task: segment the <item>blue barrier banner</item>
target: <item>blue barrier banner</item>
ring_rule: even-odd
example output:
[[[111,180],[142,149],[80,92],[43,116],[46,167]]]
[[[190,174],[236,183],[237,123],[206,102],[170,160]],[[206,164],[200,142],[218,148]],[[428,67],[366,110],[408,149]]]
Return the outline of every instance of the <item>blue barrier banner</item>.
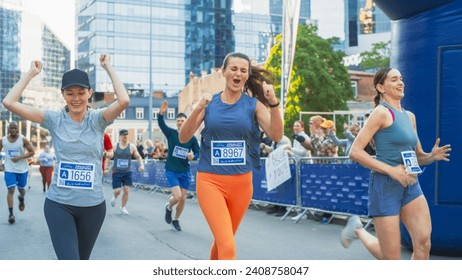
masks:
[[[370,170],[365,168],[358,164],[299,164],[300,175],[301,201],[302,207],[309,208],[316,208],[322,210],[362,215],[367,216],[369,178],[370,174]]]
[[[146,163],[145,164],[144,172],[140,173],[139,178],[139,183],[148,185],[152,185],[152,186],[156,185],[156,166],[154,161],[150,161]]]
[[[271,203],[285,205],[296,205],[297,203],[296,173],[296,165],[292,160],[290,163],[291,179],[287,180],[282,184],[269,192],[268,192],[266,184],[266,175],[265,164],[264,159],[261,160],[262,166],[260,170],[256,169],[252,170],[253,176],[253,194],[252,198],[253,200],[269,202]]]
[[[132,161],[131,163],[132,181],[133,182],[139,182],[140,180],[139,164],[138,161]]]
[[[169,186],[165,171],[165,165],[166,161],[164,160],[160,160],[155,162],[155,170],[156,186],[161,187],[169,187]]]
[[[190,161],[190,171],[191,175],[190,186],[189,191],[196,192],[196,176],[198,165],[198,161],[194,160],[195,161]]]

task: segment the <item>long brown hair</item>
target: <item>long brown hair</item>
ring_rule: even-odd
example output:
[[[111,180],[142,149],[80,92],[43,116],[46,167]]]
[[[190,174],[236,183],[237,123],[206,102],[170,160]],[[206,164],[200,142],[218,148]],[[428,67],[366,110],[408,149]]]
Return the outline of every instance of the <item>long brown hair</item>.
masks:
[[[227,65],[230,58],[239,58],[247,60],[249,65],[249,77],[244,86],[244,90],[252,97],[256,98],[266,106],[268,106],[268,102],[264,95],[262,85],[263,81],[269,84],[274,84],[275,78],[273,74],[269,71],[265,69],[259,68],[261,67],[252,66],[250,58],[246,55],[242,53],[229,53],[224,59],[222,68],[225,69]]]

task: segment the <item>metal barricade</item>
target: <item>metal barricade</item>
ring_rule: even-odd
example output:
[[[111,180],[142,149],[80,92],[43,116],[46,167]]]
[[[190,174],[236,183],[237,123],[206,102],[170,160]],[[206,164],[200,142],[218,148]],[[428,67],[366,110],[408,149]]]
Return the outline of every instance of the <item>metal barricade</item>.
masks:
[[[296,167],[296,161],[292,158],[289,159],[289,163],[291,174],[291,178],[283,183],[281,185],[270,191],[268,191],[266,183],[266,173],[265,164],[266,158],[261,158],[261,166],[262,164],[261,170],[253,169],[253,189],[252,202],[262,202],[289,207],[286,213],[282,218],[283,219],[291,209],[297,205],[297,185],[296,180],[297,176]]]
[[[153,159],[147,159],[149,160],[145,160],[144,167],[144,172],[140,172],[139,175],[139,180],[135,184],[134,190],[139,190],[137,189],[143,188],[148,190],[152,190],[156,185],[156,169],[155,160]]]
[[[300,205],[306,213],[309,210],[314,210],[326,212],[334,214],[348,214],[346,215],[356,214],[367,217],[368,191],[370,170],[356,163],[342,164],[342,160],[346,160],[348,158],[332,158],[333,163],[315,163],[318,158],[304,158],[299,160],[298,164],[300,181]]]

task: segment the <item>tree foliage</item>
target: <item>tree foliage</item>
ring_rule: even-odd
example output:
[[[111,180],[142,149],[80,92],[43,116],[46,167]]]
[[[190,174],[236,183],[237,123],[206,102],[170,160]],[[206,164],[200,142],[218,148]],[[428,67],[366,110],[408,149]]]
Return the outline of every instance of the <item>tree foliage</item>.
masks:
[[[360,65],[361,69],[365,70],[372,69],[378,69],[384,67],[390,67],[390,60],[391,52],[390,48],[391,42],[389,41],[387,42],[382,42],[376,43],[372,45],[372,50],[363,52],[360,53],[361,61]]]
[[[327,40],[320,37],[316,34],[317,28],[311,25],[299,25],[298,30],[294,60],[289,89],[286,97],[285,118],[284,116],[285,129],[284,133],[287,135],[292,135],[292,125],[294,121],[299,119],[299,113],[302,111],[312,111],[331,112],[334,110],[347,110],[347,105],[345,101],[353,99],[353,92],[347,70],[342,63],[343,53],[338,51],[334,51],[331,44],[336,42],[339,39],[333,38]],[[272,47],[269,58],[265,64],[265,68],[273,72],[276,77],[277,81],[281,81],[281,56],[282,52],[281,47],[282,35],[276,36],[276,44]],[[280,84],[274,86],[279,95],[280,93]]]

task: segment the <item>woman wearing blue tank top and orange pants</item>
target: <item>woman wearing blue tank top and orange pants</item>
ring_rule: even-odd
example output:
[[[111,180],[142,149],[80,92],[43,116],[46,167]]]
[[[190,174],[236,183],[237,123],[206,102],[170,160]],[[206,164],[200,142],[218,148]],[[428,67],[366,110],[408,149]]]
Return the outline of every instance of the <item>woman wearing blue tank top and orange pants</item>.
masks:
[[[372,255],[378,259],[401,259],[401,250],[400,219],[408,231],[412,240],[413,251],[412,259],[429,259],[430,251],[431,221],[429,208],[416,176],[421,170],[419,166],[442,160],[449,161],[450,145],[439,146],[441,139],[437,139],[430,153],[424,152],[417,134],[415,114],[401,108],[401,100],[404,96],[404,83],[398,69],[384,68],[375,73],[374,84],[377,94],[374,100],[376,106],[365,125],[356,138],[351,148],[350,157],[355,161],[372,170],[369,185],[369,196],[368,215],[372,217],[375,225],[376,237],[364,230],[359,216],[351,216],[341,234],[342,245],[347,248],[352,241],[359,238]],[[363,150],[373,138],[376,148],[376,158],[371,157]],[[403,163],[413,163],[407,168]]]
[[[200,156],[196,180],[198,201],[214,237],[210,255],[211,260],[236,259],[236,253],[234,237],[239,225],[247,210],[252,197],[252,168],[260,168],[259,148],[261,132],[260,128],[274,141],[278,141],[282,138],[283,130],[283,124],[278,102],[272,84],[272,75],[268,71],[251,66],[250,59],[246,55],[239,53],[231,53],[223,60],[222,73],[226,80],[225,90],[212,96],[203,96],[180,130],[179,139],[183,144],[188,141],[204,121],[204,127],[201,133]]]

